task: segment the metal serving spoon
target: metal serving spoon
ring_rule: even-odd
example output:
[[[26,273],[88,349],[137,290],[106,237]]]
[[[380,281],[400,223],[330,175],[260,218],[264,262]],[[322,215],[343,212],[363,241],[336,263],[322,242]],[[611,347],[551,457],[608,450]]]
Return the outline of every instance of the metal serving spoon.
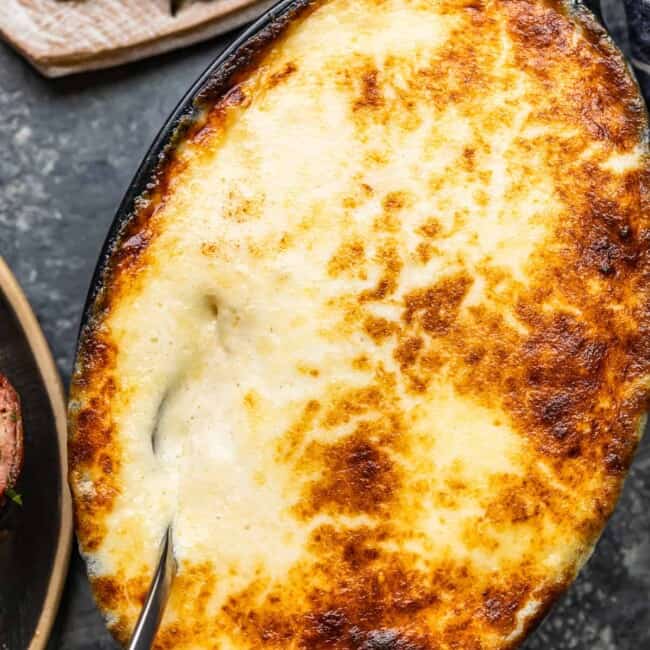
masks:
[[[132,635],[128,650],[150,650],[163,615],[168,600],[176,570],[176,563],[173,554],[171,525],[166,531],[162,541],[160,559],[144,604]]]

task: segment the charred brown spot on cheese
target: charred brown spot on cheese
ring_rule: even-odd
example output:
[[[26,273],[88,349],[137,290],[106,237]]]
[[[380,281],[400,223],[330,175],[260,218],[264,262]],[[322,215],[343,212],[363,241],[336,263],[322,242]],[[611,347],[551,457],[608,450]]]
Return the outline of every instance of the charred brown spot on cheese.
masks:
[[[423,341],[421,337],[415,336],[406,338],[399,343],[394,352],[394,357],[400,365],[400,367],[403,371],[414,364],[423,346]]]
[[[116,251],[113,258],[117,269],[131,268],[132,269],[148,246],[151,240],[151,234],[144,229],[132,235],[125,240]]]
[[[379,301],[394,293],[396,289],[399,276],[403,267],[403,263],[399,255],[397,247],[390,239],[380,246],[375,256],[375,261],[382,269],[382,273],[375,287],[364,291],[359,296],[359,302]]]
[[[316,400],[310,400],[305,404],[300,415],[297,419],[285,433],[276,446],[276,454],[279,460],[286,461],[292,460],[297,452],[303,444],[307,433],[312,427],[318,414],[321,409],[321,404]]]
[[[385,211],[390,212],[398,211],[406,207],[410,204],[411,200],[408,193],[403,191],[394,191],[389,193],[383,198],[382,205]]]
[[[369,336],[377,342],[381,342],[392,335],[396,331],[395,323],[393,323],[387,319],[381,317],[367,316],[364,322],[364,330]]]
[[[431,217],[419,226],[417,230],[418,234],[420,234],[424,237],[429,238],[435,238],[439,236],[442,230],[442,226],[439,220],[433,217]]]
[[[70,455],[75,468],[81,468],[90,464],[98,458],[103,450],[110,448],[112,453],[115,454],[115,443],[113,426],[106,413],[108,408],[106,404],[102,404],[97,397],[90,401],[90,406],[73,415],[75,426],[75,434],[70,443]]]
[[[390,233],[397,233],[401,228],[400,212],[412,203],[412,198],[407,191],[394,191],[388,193],[384,198],[382,202],[382,214],[376,218],[373,224],[374,229]]]
[[[202,242],[200,247],[202,255],[209,258],[212,257],[224,257],[224,247],[217,242]]]
[[[112,621],[109,626],[112,634],[120,642],[124,644],[128,642],[135,619],[145,601],[150,582],[150,573],[147,567],[140,567],[133,576],[128,578],[120,572],[118,575],[98,576],[92,582],[93,595],[98,605],[108,611],[118,611],[122,614],[117,619]],[[124,615],[127,611],[129,615]]]
[[[188,128],[186,139],[199,146],[223,134],[239,110],[249,105],[253,100],[242,83],[233,83],[219,100],[198,116]]]
[[[362,241],[358,239],[355,239],[345,242],[341,245],[329,260],[327,269],[330,276],[335,277],[346,274],[361,275],[365,274],[365,247]]]
[[[507,632],[515,626],[515,616],[521,605],[531,590],[526,584],[521,585],[513,585],[508,592],[503,592],[496,589],[488,589],[483,595],[483,606],[482,613],[489,624]]]
[[[337,610],[331,610],[310,620],[311,627],[304,635],[305,640],[310,647],[319,648],[337,647],[346,648],[359,648],[365,650],[429,650],[432,646],[421,636],[403,632],[396,629],[384,629],[364,630],[346,620],[344,614]]]
[[[514,475],[496,475],[491,479],[496,495],[486,506],[485,515],[494,525],[526,523],[544,513],[556,510],[564,496],[548,487],[531,467],[530,476],[521,477]],[[555,499],[555,503],[551,502]]]
[[[372,368],[370,361],[366,355],[359,355],[352,360],[352,366],[355,370],[362,371],[370,371]]]
[[[124,606],[123,586],[117,583],[117,580],[111,577],[96,577],[92,585],[93,594],[98,606],[102,607],[113,608],[117,605]],[[120,626],[119,622],[111,630],[114,636],[124,643],[128,641],[129,635],[126,623]]]
[[[87,463],[93,460],[100,450],[104,448],[111,438],[112,433],[110,428],[104,428],[102,418],[92,409],[88,408],[83,410],[76,415],[76,422],[75,422],[77,434],[71,445],[71,454],[72,460],[75,466],[83,463]]]
[[[288,61],[290,62],[285,63],[281,70],[272,73],[269,80],[269,84],[272,88],[285,80],[297,71],[298,67],[296,63],[292,61]]]
[[[294,507],[295,514],[302,518],[315,516],[319,512],[370,513],[379,514],[400,490],[401,470],[394,456],[396,450],[403,451],[405,446],[403,416],[397,402],[395,377],[379,368],[375,374],[375,382],[367,386],[342,390],[334,389],[327,398],[329,404],[317,421],[314,417],[319,410],[311,403],[307,404],[303,414],[285,435],[285,440],[302,442],[304,451],[294,462],[295,471],[309,479],[301,499]],[[332,444],[313,440],[305,445],[306,435],[317,425],[327,428],[353,427],[351,433],[345,434]],[[290,447],[294,451],[299,443],[294,442]]]
[[[297,365],[297,370],[302,374],[307,375],[314,378],[318,378],[320,375],[320,371],[317,367],[307,364],[301,363]]]
[[[310,464],[315,461],[322,465],[322,475],[316,482],[309,486],[308,493],[297,508],[301,516],[313,516],[317,513],[331,511],[355,514],[360,513],[378,513],[385,510],[395,492],[399,490],[399,472],[389,454],[383,449],[381,445],[371,440],[377,428],[381,435],[385,435],[382,426],[378,427],[372,422],[361,422],[354,433],[338,442],[330,445],[312,444],[307,451],[306,459]]]
[[[435,253],[437,249],[428,242],[420,242],[416,248],[416,258],[421,264],[425,264],[429,262]]]
[[[442,279],[431,287],[414,291],[405,296],[405,310],[403,316],[405,323],[409,326],[418,321],[423,330],[431,336],[445,335],[456,320],[461,304],[468,290],[472,283],[472,279],[465,275],[461,274],[454,277]]]
[[[387,406],[392,398],[383,391],[380,382],[368,386],[349,388],[342,391],[336,390],[333,395],[329,395],[329,404],[321,420],[322,425],[327,428],[335,427],[349,422],[354,418],[373,410],[378,410]]]
[[[378,80],[379,72],[377,69],[369,68],[361,72],[360,85],[360,93],[353,106],[354,110],[369,109],[377,108],[384,105],[384,98]]]
[[[528,385],[528,395],[522,404],[512,403],[513,412],[530,423],[535,431],[541,429],[547,434],[543,444],[546,452],[575,455],[580,453],[579,436],[587,432],[579,428],[585,413],[595,408],[598,393],[602,388],[602,379],[603,366],[607,351],[607,343],[590,337],[583,327],[567,315],[557,314],[550,322],[534,317],[535,333],[524,342],[519,357],[524,365],[524,380]]]
[[[102,290],[95,304],[96,310],[109,309],[112,302],[118,299],[120,292],[125,291],[125,283],[132,283],[135,275],[145,264],[146,254],[154,238],[159,234],[158,223],[158,215],[163,208],[167,198],[175,187],[176,179],[185,168],[186,162],[181,159],[173,148],[169,148],[161,157],[161,161],[153,174],[153,178],[143,195],[134,201],[133,212],[116,243],[107,266],[103,271]]]

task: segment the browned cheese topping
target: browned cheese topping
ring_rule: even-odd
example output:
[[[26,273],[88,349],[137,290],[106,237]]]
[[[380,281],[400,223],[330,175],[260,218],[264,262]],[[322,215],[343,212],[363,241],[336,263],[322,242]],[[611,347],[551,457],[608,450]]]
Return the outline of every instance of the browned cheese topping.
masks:
[[[577,574],[613,509],[641,431],[650,377],[650,283],[647,124],[641,97],[619,54],[586,11],[546,0],[320,0],[297,12],[182,135],[121,241],[82,339],[71,396],[71,474],[81,548],[88,559],[95,595],[115,636],[124,642],[133,628],[156,562],[159,540],[171,521],[179,571],[155,649],[489,650],[515,647]]]

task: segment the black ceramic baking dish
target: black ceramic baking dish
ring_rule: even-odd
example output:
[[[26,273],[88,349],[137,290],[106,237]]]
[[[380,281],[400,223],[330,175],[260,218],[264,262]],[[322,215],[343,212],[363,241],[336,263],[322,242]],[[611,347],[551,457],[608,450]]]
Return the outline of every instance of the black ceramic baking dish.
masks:
[[[102,292],[120,250],[134,230],[135,220],[145,218],[147,203],[154,191],[164,185],[165,169],[171,158],[175,147],[183,138],[189,127],[199,119],[206,109],[223,97],[236,83],[237,77],[255,63],[257,57],[268,43],[275,39],[295,17],[317,4],[319,0],[281,0],[246,30],[214,60],[191,87],[173,111],[155,138],[129,186],[119,206],[104,243],[91,282],[83,313],[79,335],[80,341],[86,327],[92,323],[93,316],[102,309]],[[609,38],[599,19],[598,5],[588,7],[581,2],[569,2],[570,10],[580,14],[582,22],[588,24],[600,38]]]

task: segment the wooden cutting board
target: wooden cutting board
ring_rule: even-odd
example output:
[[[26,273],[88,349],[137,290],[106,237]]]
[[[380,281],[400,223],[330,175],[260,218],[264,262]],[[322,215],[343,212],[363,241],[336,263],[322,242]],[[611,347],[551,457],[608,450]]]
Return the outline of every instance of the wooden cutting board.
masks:
[[[11,650],[45,650],[65,582],[72,538],[72,510],[67,481],[66,424],[64,397],[58,371],[37,320],[25,296],[4,260],[0,256],[0,370],[6,375],[20,395],[24,428],[24,466],[15,489],[22,495],[22,507],[11,504],[0,510],[0,648]]]
[[[55,77],[88,70],[108,67],[189,45],[235,28],[252,20],[273,4],[276,0],[185,0],[173,16],[170,0],[0,0],[0,35],[31,62],[44,76]]]

